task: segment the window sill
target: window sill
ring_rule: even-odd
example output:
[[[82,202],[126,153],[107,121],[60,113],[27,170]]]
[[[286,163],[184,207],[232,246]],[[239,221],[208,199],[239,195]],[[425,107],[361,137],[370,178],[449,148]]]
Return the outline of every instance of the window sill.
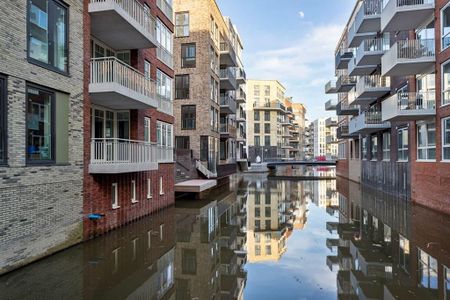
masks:
[[[397,160],[397,162],[402,163],[406,163],[410,161],[408,160]]]
[[[119,206],[112,206],[112,209],[115,210],[119,209],[121,207]]]
[[[444,163],[450,163],[450,160],[442,160],[439,162]]]
[[[151,200],[153,197],[150,195],[151,196],[147,195],[147,200]]]
[[[450,103],[445,103],[447,104],[441,104],[440,108],[442,108],[449,107],[450,105]]]
[[[416,162],[430,163],[434,163],[436,162],[435,158],[434,160],[422,159],[417,159]]]
[[[70,77],[70,73],[67,71],[62,71],[51,65],[43,63],[28,56],[27,61],[31,64],[53,72],[57,73],[66,77]]]
[[[130,201],[133,203],[131,204],[135,204],[139,202],[140,201],[134,200]]]

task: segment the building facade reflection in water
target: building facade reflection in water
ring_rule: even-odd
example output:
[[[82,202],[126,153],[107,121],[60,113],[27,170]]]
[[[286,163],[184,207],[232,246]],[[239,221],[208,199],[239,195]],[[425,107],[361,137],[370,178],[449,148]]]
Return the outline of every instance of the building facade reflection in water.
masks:
[[[338,269],[337,275],[338,297],[344,299],[350,298],[363,299],[450,299],[450,221],[449,217],[419,206],[413,205],[401,199],[391,197],[347,181],[343,181],[338,183],[339,197],[339,222],[327,222],[330,232],[337,231],[339,239],[327,239],[326,243],[330,250],[336,250],[337,255],[331,255],[327,257],[327,263],[331,269]]]

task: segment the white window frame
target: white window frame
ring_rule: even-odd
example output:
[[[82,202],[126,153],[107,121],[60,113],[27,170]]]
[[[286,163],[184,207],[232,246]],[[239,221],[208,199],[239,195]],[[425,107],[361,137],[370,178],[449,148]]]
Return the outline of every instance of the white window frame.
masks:
[[[181,12],[177,12],[175,15],[175,36],[178,37],[189,37],[190,35],[190,12],[188,11],[183,11]],[[186,20],[187,21],[187,25],[186,23],[180,24],[179,25],[177,16],[179,15],[183,15],[186,17],[182,20]],[[182,28],[181,34],[178,33],[180,33],[179,28]],[[187,29],[187,34],[185,31],[186,27]],[[187,14],[187,18],[186,16]]]
[[[151,64],[148,60],[144,60],[144,75],[146,79],[150,80],[151,78]]]
[[[397,140],[398,142],[398,137],[400,130],[402,133],[402,137],[405,133],[406,134],[408,141],[408,145],[405,149],[405,147],[399,148],[400,145],[397,142],[397,161],[400,162],[408,162],[409,160],[409,147],[410,143],[409,138],[409,132],[408,128],[399,128],[397,131]],[[408,153],[407,159],[400,159],[399,156],[400,151],[404,151],[406,150],[407,155]],[[404,146],[403,143],[402,146]]]
[[[157,69],[157,93],[158,97],[164,100],[172,102],[173,100],[173,79],[165,73],[159,69]]]
[[[371,161],[377,161],[378,159],[378,135],[375,134],[370,137],[370,149]],[[376,146],[374,149],[374,144],[376,144]],[[377,143],[374,143],[374,139],[375,141]],[[374,150],[375,148],[375,152]]]
[[[171,54],[173,54],[173,34],[165,24],[158,18],[157,17],[156,24],[156,28],[157,40],[161,47],[166,50]]]
[[[120,208],[118,201],[118,184],[116,183],[112,183],[111,190],[112,209],[116,209]]]
[[[147,199],[152,199],[152,191],[151,180],[149,177],[147,180]]]
[[[144,142],[149,143],[151,143],[151,118],[148,117],[144,117]],[[147,131],[147,135],[146,133]]]
[[[450,2],[449,1],[440,11],[440,38],[441,48],[441,52],[450,47],[450,45],[445,47],[444,48],[443,38],[444,40],[444,35],[443,18],[443,14],[444,10],[448,8],[450,6]],[[450,36],[450,31],[449,34]]]
[[[383,135],[382,145],[383,151],[383,161],[390,161],[390,157],[391,137],[391,133],[389,132],[384,132]]]
[[[445,148],[449,148],[450,150],[450,144],[445,144],[445,137],[446,131],[449,131],[450,133],[450,122],[447,130],[445,127],[445,123],[447,120],[450,121],[450,117],[447,117],[442,119],[441,127],[442,131],[442,136],[441,159],[442,162],[450,162],[450,157],[446,158],[444,156],[444,150]]]
[[[159,186],[160,190],[159,188],[159,193],[161,196],[164,195],[163,183],[163,179],[162,175],[159,179]]]
[[[436,161],[436,125],[434,128],[435,134],[435,138],[434,145],[430,145],[428,139],[428,126],[429,124],[434,122],[435,121],[431,122],[417,122],[416,127],[416,142],[417,146],[416,161],[427,162],[432,162]],[[422,126],[426,126],[426,135],[425,137],[426,141],[426,145],[424,146],[419,146],[420,141],[419,140],[419,128]],[[428,150],[429,150],[434,148],[435,152],[435,158],[428,158]],[[425,158],[419,158],[420,150],[425,150],[426,156]]]
[[[450,268],[446,266],[444,266],[443,274],[444,286],[444,299],[447,299],[449,296],[447,292],[448,290],[450,290]],[[447,286],[449,286],[449,289],[448,289],[447,290]]]
[[[131,182],[131,201],[132,203],[136,203],[138,202],[137,199],[136,182],[137,181],[133,180]]]
[[[419,280],[419,284],[424,287],[430,289],[437,289],[439,284],[438,281],[439,277],[438,262],[436,258],[430,255],[426,252],[420,248],[418,248],[418,257],[417,255],[418,263],[418,271],[422,270],[421,266],[426,268],[422,268],[426,271],[429,280],[433,274],[434,273],[437,280],[436,281],[437,286],[436,287],[430,286],[431,282],[432,281],[428,280],[428,285],[426,286],[422,285]],[[424,253],[426,257],[426,261],[424,261],[422,256],[421,253]],[[435,269],[432,267],[435,266]],[[420,280],[420,276],[419,274],[419,278]]]
[[[441,64],[441,99],[440,103],[441,107],[450,105],[450,85],[444,90],[445,83],[444,68],[445,66],[450,64],[450,59]],[[449,94],[449,101],[446,103],[444,103],[444,95],[447,91]],[[450,74],[449,72],[449,76],[450,78]]]

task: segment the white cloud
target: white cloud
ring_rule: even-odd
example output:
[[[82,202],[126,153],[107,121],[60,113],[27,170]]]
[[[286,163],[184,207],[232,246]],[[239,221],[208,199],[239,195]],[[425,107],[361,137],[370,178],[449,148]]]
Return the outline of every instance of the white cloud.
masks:
[[[301,18],[303,19],[305,16],[304,12],[303,11],[299,11],[298,14],[300,17]]]

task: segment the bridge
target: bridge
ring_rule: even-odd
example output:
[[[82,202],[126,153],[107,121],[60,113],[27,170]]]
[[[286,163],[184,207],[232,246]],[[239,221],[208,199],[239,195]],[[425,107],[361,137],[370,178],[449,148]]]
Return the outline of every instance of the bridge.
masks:
[[[335,160],[325,161],[294,161],[296,160],[289,161],[283,160],[285,161],[272,161],[266,162],[267,164],[267,168],[272,169],[276,167],[277,166],[285,166],[296,165],[315,166],[333,166],[337,165]]]

